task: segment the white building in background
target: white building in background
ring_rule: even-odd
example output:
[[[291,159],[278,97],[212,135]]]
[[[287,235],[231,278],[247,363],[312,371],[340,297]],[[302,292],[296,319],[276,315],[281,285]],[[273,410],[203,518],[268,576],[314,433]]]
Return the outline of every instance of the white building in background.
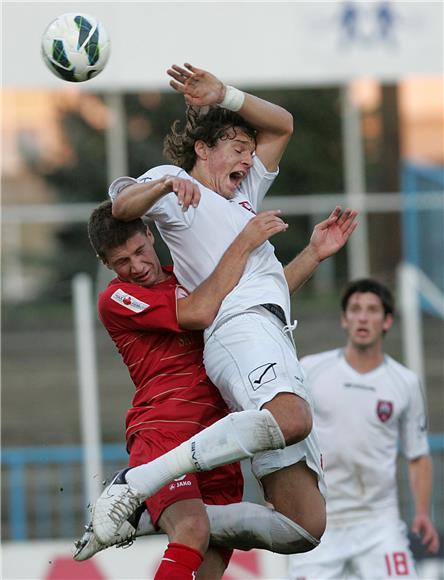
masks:
[[[46,224],[22,226],[17,221],[8,224],[8,207],[18,204],[53,204],[56,200],[53,192],[27,168],[23,161],[24,155],[41,163],[61,165],[69,161],[71,152],[60,131],[60,111],[71,108],[80,110],[101,125],[106,125],[106,112],[94,96],[94,91],[106,91],[109,103],[118,105],[120,92],[127,91],[169,90],[165,70],[171,63],[186,60],[214,71],[227,82],[243,87],[295,87],[337,85],[351,87],[352,104],[363,107],[377,97],[379,83],[399,82],[402,157],[438,164],[444,163],[443,133],[443,4],[436,2],[421,1],[409,2],[223,2],[41,2],[4,2],[2,43],[3,99],[3,216],[4,297],[19,300],[30,297],[39,284],[39,275],[22,265],[21,248],[43,253],[53,251],[53,229]],[[49,22],[62,12],[80,11],[92,14],[102,21],[111,36],[112,54],[106,69],[97,77],[85,83],[75,84],[65,82],[53,76],[40,59],[40,35]],[[361,194],[358,205],[364,203],[362,160],[349,158],[348,166],[352,170],[348,193]],[[366,260],[365,221],[353,240],[351,272]],[[123,139],[115,134],[108,138],[110,155],[119,156]],[[352,125],[349,150],[356,153],[360,135]]]
[[[234,2],[217,2],[209,0],[205,2],[3,2],[3,28],[3,81],[5,87],[28,88],[42,87],[59,89],[62,81],[52,75],[41,61],[39,47],[41,34],[51,20],[64,12],[83,11],[100,19],[110,35],[112,47],[111,57],[104,72],[81,87],[85,90],[131,91],[167,88],[166,68],[173,62],[185,60],[215,71],[228,82],[244,86],[314,86],[345,83],[362,76],[370,76],[385,82],[396,82],[399,78],[414,74],[430,75],[443,73],[443,4],[435,1],[391,1],[251,2],[246,0]]]

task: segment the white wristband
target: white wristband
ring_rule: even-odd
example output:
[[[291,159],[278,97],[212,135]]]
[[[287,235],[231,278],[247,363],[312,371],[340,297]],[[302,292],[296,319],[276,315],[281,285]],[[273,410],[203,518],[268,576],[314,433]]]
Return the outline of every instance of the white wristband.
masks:
[[[245,97],[245,93],[238,89],[229,85],[226,85],[226,90],[225,95],[223,101],[219,105],[219,106],[228,110],[236,112],[240,110],[244,102]]]

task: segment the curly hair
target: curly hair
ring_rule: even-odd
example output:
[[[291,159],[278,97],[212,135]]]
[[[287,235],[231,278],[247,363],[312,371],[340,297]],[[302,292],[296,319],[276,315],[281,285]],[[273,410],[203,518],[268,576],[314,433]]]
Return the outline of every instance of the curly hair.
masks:
[[[196,161],[196,155],[194,147],[196,141],[201,140],[210,147],[214,147],[219,139],[231,139],[235,137],[237,128],[242,131],[255,142],[257,131],[238,114],[220,107],[211,107],[199,108],[188,106],[186,111],[185,126],[180,128],[181,120],[176,120],[172,125],[169,134],[165,137],[163,153],[167,160],[176,165],[181,167],[186,171],[192,170]],[[233,130],[234,134],[229,130]]]
[[[147,227],[143,220],[140,218],[125,222],[114,218],[112,211],[112,202],[108,200],[99,205],[91,214],[88,223],[88,235],[91,245],[99,258],[106,262],[108,252],[126,243],[131,237],[137,233],[141,233],[146,235]]]

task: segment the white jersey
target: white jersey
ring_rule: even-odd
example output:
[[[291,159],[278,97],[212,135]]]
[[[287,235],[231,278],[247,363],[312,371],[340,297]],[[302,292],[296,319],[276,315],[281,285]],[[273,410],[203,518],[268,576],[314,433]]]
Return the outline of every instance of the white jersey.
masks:
[[[398,507],[396,477],[396,461],[399,442],[402,451],[409,460],[428,453],[424,396],[418,378],[414,373],[386,355],[382,364],[369,373],[359,373],[347,363],[342,348],[304,357],[301,362],[312,392],[316,427],[319,437],[328,491],[327,511],[329,526],[340,526],[371,518],[382,511],[397,513]]]
[[[190,207],[187,212],[183,212],[174,193],[170,193],[164,196],[148,211],[147,216],[153,219],[173,258],[175,275],[184,287],[192,291],[212,273],[227,248],[258,210],[266,193],[278,174],[268,172],[258,157],[254,155],[254,164],[232,199],[228,200],[195,180],[186,172],[177,166],[167,165],[156,167],[148,171],[136,180],[126,177],[119,178],[112,183],[109,190],[110,198],[114,199],[123,188],[134,183],[158,179],[166,175],[172,175],[191,180],[198,184],[201,194],[201,199],[198,208]],[[288,321],[290,313],[289,292],[282,266],[275,256],[273,246],[267,241],[251,253],[240,282],[224,300],[213,324],[207,331],[207,335],[223,320],[252,306],[264,303],[273,303],[283,307]]]

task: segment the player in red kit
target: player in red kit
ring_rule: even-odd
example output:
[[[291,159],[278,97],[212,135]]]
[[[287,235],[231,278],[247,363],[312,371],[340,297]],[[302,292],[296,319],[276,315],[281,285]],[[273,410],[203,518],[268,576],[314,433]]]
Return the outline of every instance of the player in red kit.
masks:
[[[117,347],[136,387],[136,392],[126,418],[126,436],[130,468],[150,461],[170,450],[208,426],[227,415],[228,410],[218,391],[207,378],[203,364],[203,335],[197,331],[211,323],[223,299],[238,281],[250,252],[274,234],[285,230],[287,226],[274,212],[265,212],[251,221],[226,253],[210,278],[191,294],[179,285],[170,267],[162,268],[154,250],[152,234],[140,218],[126,223],[112,218],[112,206],[109,200],[103,203],[92,213],[88,226],[90,239],[97,255],[118,275],[99,296],[98,306],[100,318]],[[239,463],[234,463],[206,472],[184,476],[166,485],[145,502],[154,526],[158,526],[168,535],[170,542],[155,576],[156,580],[171,579],[190,579],[199,568],[198,578],[214,579],[221,577],[231,555],[231,550],[208,548],[209,523],[204,504],[227,504],[242,501],[243,482]]]

